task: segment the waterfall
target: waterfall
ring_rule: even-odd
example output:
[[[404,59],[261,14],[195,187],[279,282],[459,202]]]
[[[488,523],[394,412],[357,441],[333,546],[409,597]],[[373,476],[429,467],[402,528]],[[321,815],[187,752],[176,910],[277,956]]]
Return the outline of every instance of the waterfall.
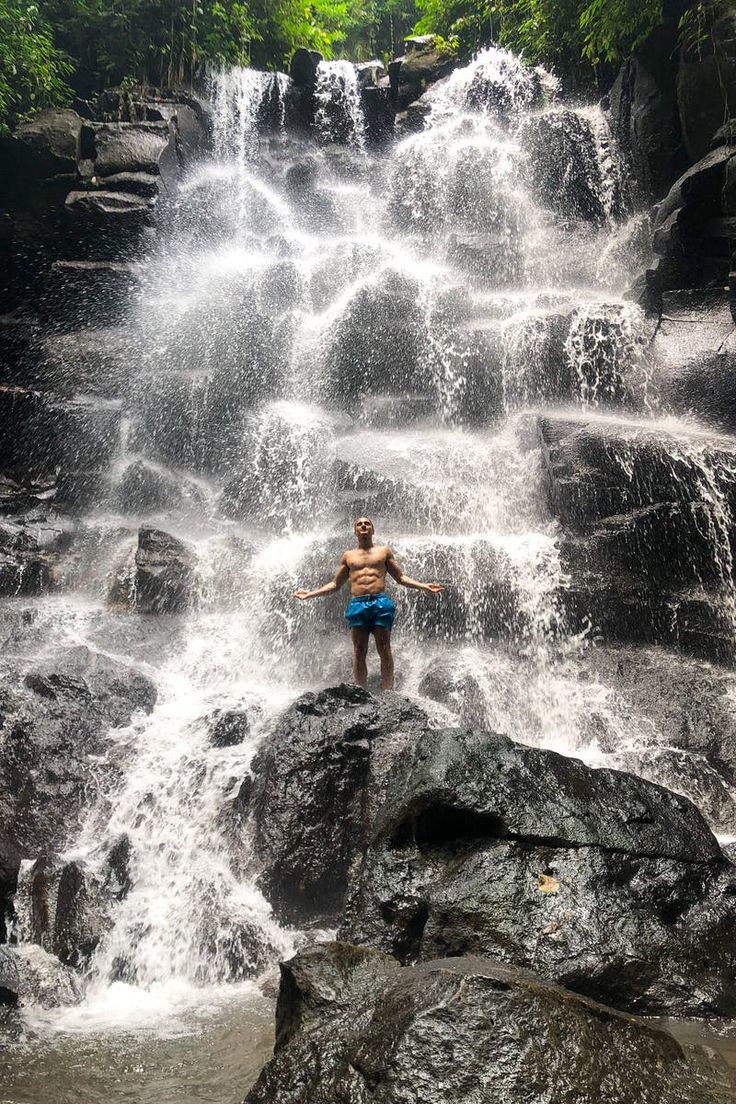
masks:
[[[356,68],[350,61],[321,61],[318,66],[315,93],[317,105],[315,123],[318,139],[323,142],[334,141],[344,141],[358,149],[365,148],[365,120],[361,102]]]
[[[91,533],[104,529],[105,567],[79,564],[63,618],[42,602],[51,649],[71,640],[127,656],[156,680],[159,696],[154,711],[111,733],[112,781],[101,788],[68,855],[98,874],[121,839],[129,850],[128,888],[112,906],[107,929],[87,968],[88,1001],[121,984],[139,992],[179,986],[191,992],[257,975],[302,938],[278,925],[259,889],[237,804],[253,755],[281,710],[303,689],[350,678],[348,643],[337,603],[294,603],[293,589],[327,582],[351,542],[354,515],[369,512],[409,575],[445,582],[443,599],[401,592],[396,636],[399,689],[530,743],[601,757],[589,720],[604,700],[617,724],[628,724],[601,683],[581,679],[576,665],[596,627],[571,628],[564,609],[571,582],[561,551],[561,526],[549,509],[535,427],[539,409],[563,407],[565,417],[605,420],[611,403],[626,410],[630,449],[613,447],[615,464],[633,481],[633,448],[649,428],[713,552],[713,572],[734,616],[731,492],[734,476],[724,451],[693,433],[687,446],[649,415],[643,315],[623,297],[634,249],[616,148],[598,109],[565,106],[553,76],[493,47],[429,92],[427,128],[371,158],[355,67],[344,61],[319,63],[316,81],[316,141],[283,132],[287,78],[246,69],[218,69],[208,74],[214,156],[192,168],[160,218],[157,246],[141,266],[141,293],[125,324],[134,371],[125,397],[125,420],[110,486],[85,519]],[[105,590],[115,572],[130,583],[138,524],[159,526],[187,545],[196,564],[197,600],[159,629],[144,617],[105,610]],[[213,743],[213,729],[224,710],[242,717],[244,739],[225,748]],[[154,496],[124,499],[121,487],[132,464],[157,488]],[[601,257],[615,235],[624,259],[603,267]],[[18,932],[31,931],[20,893]],[[281,136],[266,149],[262,136],[268,125]]]

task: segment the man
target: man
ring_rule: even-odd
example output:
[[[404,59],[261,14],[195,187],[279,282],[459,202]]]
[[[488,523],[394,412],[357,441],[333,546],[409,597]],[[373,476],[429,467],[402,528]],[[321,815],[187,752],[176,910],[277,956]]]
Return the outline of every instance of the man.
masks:
[[[380,659],[382,687],[387,691],[393,688],[394,668],[391,646],[391,632],[396,612],[395,605],[385,592],[386,574],[390,574],[398,584],[408,588],[437,593],[445,589],[440,583],[422,583],[404,575],[388,545],[373,545],[374,525],[369,517],[358,517],[354,527],[358,548],[344,552],[334,580],[313,591],[297,590],[293,596],[302,601],[338,591],[350,578],[351,597],[345,616],[352,630],[353,650],[353,672],[356,684],[367,688],[367,666],[366,662],[370,633],[373,632],[377,651]]]

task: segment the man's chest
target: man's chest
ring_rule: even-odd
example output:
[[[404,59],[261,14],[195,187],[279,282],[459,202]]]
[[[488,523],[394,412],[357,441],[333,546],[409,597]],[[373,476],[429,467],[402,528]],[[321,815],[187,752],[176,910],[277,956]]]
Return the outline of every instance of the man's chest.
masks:
[[[368,568],[372,569],[385,570],[386,558],[385,550],[377,550],[365,553],[355,552],[351,552],[347,557],[347,562],[348,566],[351,571],[357,571]]]

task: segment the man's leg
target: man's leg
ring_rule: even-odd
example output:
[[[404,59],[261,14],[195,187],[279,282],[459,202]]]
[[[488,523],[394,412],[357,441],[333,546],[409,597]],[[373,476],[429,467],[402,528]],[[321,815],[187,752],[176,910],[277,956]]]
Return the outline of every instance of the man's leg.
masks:
[[[359,686],[367,689],[367,667],[366,660],[370,635],[369,629],[362,629],[352,628],[353,654],[353,673],[355,681]]]
[[[377,626],[374,629],[375,641],[380,660],[382,686],[384,690],[389,690],[393,689],[394,679],[394,665],[391,647],[391,631],[383,627]]]

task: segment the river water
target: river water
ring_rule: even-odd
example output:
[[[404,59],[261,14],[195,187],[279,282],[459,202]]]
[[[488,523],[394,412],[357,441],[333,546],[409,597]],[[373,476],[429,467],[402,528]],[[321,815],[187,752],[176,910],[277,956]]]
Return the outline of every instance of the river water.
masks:
[[[560,597],[565,585],[554,522],[546,503],[534,426],[538,409],[560,403],[604,421],[612,401],[633,425],[672,437],[673,461],[697,466],[713,520],[713,556],[730,581],[727,506],[700,427],[660,419],[644,352],[647,323],[623,292],[642,258],[641,219],[630,211],[624,179],[605,118],[597,107],[564,104],[554,78],[492,48],[436,89],[428,127],[379,153],[368,153],[354,69],[342,61],[320,67],[315,139],[259,134],[259,108],[287,79],[239,69],[211,77],[214,155],[193,168],[160,214],[160,245],[142,266],[140,302],[125,323],[126,342],[137,367],[106,492],[86,519],[91,553],[82,569],[75,563],[62,596],[17,603],[33,613],[33,634],[17,627],[12,644],[19,657],[80,642],[137,665],[157,682],[159,697],[153,713],[116,732],[113,755],[123,781],[102,789],[69,856],[98,869],[121,836],[131,843],[130,887],[90,965],[80,1008],[26,1015],[26,1036],[4,1057],[3,1102],[239,1100],[266,1057],[272,1041],[272,1005],[248,979],[262,977],[298,946],[304,935],[280,928],[247,871],[247,846],[236,854],[223,812],[274,716],[302,690],[350,678],[350,658],[342,622],[342,600],[296,604],[290,593],[328,581],[352,538],[352,518],[367,511],[409,574],[448,584],[442,598],[402,592],[395,641],[399,689],[420,699],[440,724],[452,720],[471,687],[474,719],[522,741],[616,763],[589,723],[616,733],[617,754],[649,737],[658,720],[622,701],[604,675],[582,675],[594,632],[568,630]],[[142,521],[188,541],[197,556],[196,602],[189,613],[152,621],[107,609],[111,575],[126,576]],[[208,740],[213,711],[246,707],[253,721],[247,741],[223,750]],[[164,489],[156,504],[121,505],[120,489],[132,465],[143,463]],[[16,937],[29,931],[20,889]]]

